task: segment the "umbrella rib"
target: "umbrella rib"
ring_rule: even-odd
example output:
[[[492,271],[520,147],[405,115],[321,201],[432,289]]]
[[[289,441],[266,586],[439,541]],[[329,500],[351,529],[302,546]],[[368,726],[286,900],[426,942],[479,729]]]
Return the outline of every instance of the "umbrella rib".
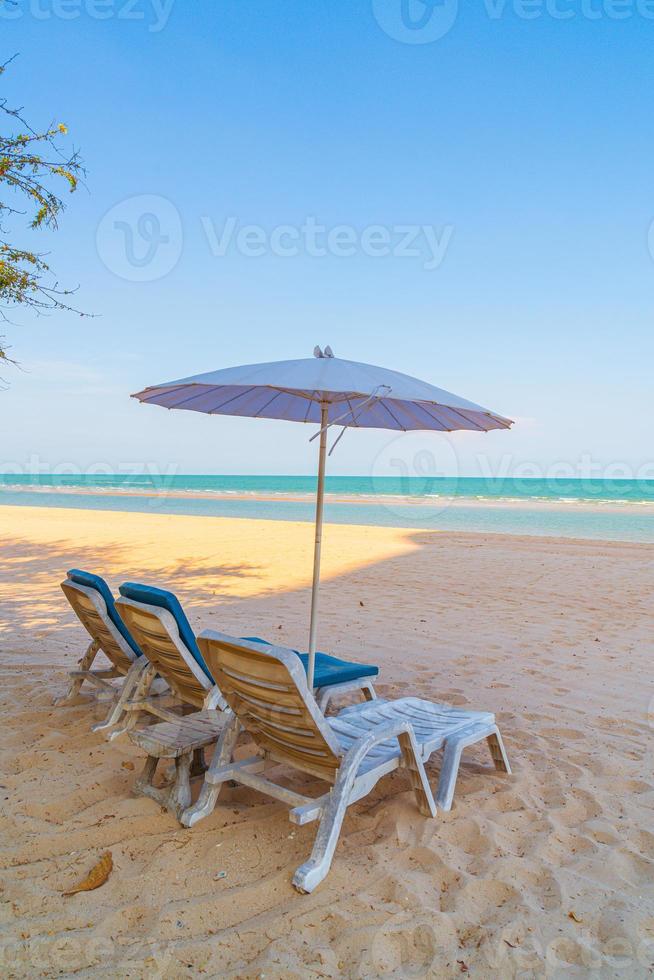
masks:
[[[240,398],[254,391],[257,386],[252,386],[248,388],[231,397],[225,401],[219,404],[207,412],[207,414],[213,414],[227,405]]]
[[[433,413],[429,410],[426,403],[420,402],[412,402],[413,407],[422,409],[422,410],[427,416],[430,420],[436,422],[441,426],[440,430],[435,431],[450,431],[445,427],[440,419]]]
[[[413,419],[418,422],[419,426],[422,428],[424,424],[424,420],[421,420],[413,409],[420,403],[414,402],[410,402],[404,401],[401,403],[404,411]],[[429,416],[430,418],[433,416]]]
[[[351,414],[353,427],[359,427],[354,412],[349,396],[347,395],[345,399]]]
[[[406,427],[401,424],[399,420],[390,409],[383,400],[380,399],[378,403],[385,409],[399,428],[402,431],[407,432]]]
[[[260,417],[261,413],[267,409],[282,393],[281,391],[276,391],[272,397],[259,409],[255,412],[253,417]]]
[[[500,416],[495,415],[491,412],[487,412],[488,417],[497,422],[504,428],[510,428],[514,424],[512,421]]]
[[[161,395],[182,390],[188,386],[184,384],[167,388],[155,387],[152,394],[147,397],[140,398],[138,394],[131,396],[136,398],[143,403],[149,402],[151,399]],[[147,391],[151,389],[144,389]]]
[[[480,424],[469,418],[460,411],[450,406],[444,405],[444,407],[453,412],[457,415],[475,426],[478,431],[486,431]]]
[[[176,403],[170,407],[179,408],[186,405],[190,402],[196,399],[207,395],[206,388],[209,386],[200,386],[202,390]],[[195,385],[191,386],[195,388]]]

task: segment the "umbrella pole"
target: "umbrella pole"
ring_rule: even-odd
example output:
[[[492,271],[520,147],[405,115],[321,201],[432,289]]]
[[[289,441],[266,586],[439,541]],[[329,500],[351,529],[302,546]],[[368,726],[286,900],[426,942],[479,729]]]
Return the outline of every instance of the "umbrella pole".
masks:
[[[309,649],[307,679],[309,690],[313,690],[317,629],[318,602],[319,596],[321,552],[324,498],[324,490],[326,463],[328,408],[327,404],[321,403],[321,426],[319,456],[318,481],[316,505],[314,555],[309,642]]]

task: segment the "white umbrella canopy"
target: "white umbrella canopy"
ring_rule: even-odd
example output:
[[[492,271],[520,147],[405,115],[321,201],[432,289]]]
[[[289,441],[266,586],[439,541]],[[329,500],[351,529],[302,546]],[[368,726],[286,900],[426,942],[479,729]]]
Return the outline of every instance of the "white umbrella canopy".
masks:
[[[227,368],[148,387],[132,396],[143,403],[207,414],[274,419],[319,424],[320,442],[312,596],[309,641],[308,684],[313,687],[316,640],[326,457],[327,430],[332,425],[405,431],[416,430],[450,431],[459,430],[486,431],[511,428],[512,421],[449,392],[407,375],[384,368],[334,357],[329,346],[323,351],[316,346],[313,358],[264,363]]]
[[[134,395],[139,401],[171,408],[214,414],[272,419],[324,424],[323,412],[326,407],[329,423],[346,426],[400,430],[425,430],[448,431],[463,429],[482,431],[510,427],[512,422],[482,407],[427,383],[392,370],[334,357],[317,349],[314,357],[228,368],[197,375],[150,387]]]

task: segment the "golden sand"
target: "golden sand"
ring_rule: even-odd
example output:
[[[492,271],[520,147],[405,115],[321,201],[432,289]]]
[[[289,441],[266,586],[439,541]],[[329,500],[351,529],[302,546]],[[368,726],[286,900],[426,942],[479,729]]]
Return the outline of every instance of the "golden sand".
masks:
[[[310,897],[293,892],[292,872],[308,855],[316,825],[296,828],[283,806],[244,788],[228,790],[213,815],[188,832],[151,800],[130,796],[140,753],[125,739],[109,744],[88,729],[107,709],[91,702],[55,709],[49,704],[85,647],[85,636],[57,586],[73,564],[101,572],[115,589],[126,578],[172,588],[180,596],[194,628],[258,634],[290,647],[306,646],[312,539],[310,524],[0,506],[1,572],[2,765],[0,970],[3,976],[185,977],[192,975],[247,977],[646,977],[654,970],[654,842],[651,701],[654,691],[654,546],[339,526],[325,528],[320,646],[340,656],[376,662],[382,667],[378,691],[385,696],[419,695],[497,712],[514,770],[513,777],[486,774],[484,749],[472,750],[462,768],[453,810],[432,822],[418,815],[405,773],[394,773],[348,813],[329,877]],[[114,867],[106,884],[94,891],[62,898],[110,850]],[[437,778],[437,757],[428,770]]]

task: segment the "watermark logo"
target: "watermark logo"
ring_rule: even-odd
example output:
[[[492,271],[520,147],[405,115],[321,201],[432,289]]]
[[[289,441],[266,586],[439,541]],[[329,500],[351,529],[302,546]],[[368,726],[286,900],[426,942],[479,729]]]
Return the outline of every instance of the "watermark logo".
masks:
[[[432,43],[444,37],[453,27],[458,15],[458,0],[372,0],[373,14],[378,24],[388,36],[402,43],[415,45]]]
[[[146,26],[149,33],[158,33],[166,28],[175,0],[48,0],[13,0],[0,3],[0,19],[15,20],[25,17],[30,17],[39,21],[59,20],[70,21],[85,17],[92,20],[103,21],[112,19],[142,23]]]
[[[183,234],[181,218],[177,209],[168,199],[155,195],[139,195],[127,199],[115,205],[105,214],[98,227],[96,237],[97,252],[104,265],[119,278],[134,282],[150,282],[163,278],[175,268],[181,256],[183,244]]]
[[[492,22],[511,17],[524,23],[548,19],[556,21],[583,20],[593,22],[604,20],[616,22],[639,18],[646,21],[654,21],[654,0],[479,0],[479,8],[482,15]],[[449,33],[458,18],[458,0],[372,0],[372,8],[375,19],[383,31],[394,40],[407,44],[428,44],[439,40]]]
[[[25,461],[2,461],[0,475],[0,489],[11,492],[90,494],[121,496],[126,500],[139,497],[146,501],[148,509],[157,509],[164,506],[169,496],[174,495],[176,478],[179,470],[179,463],[172,463],[162,466],[153,461],[98,461],[84,467],[69,461],[60,461],[55,463],[32,453]]]
[[[375,501],[403,525],[415,525],[421,527],[434,520],[451,505],[456,494],[458,481],[459,461],[452,441],[443,434],[416,431],[395,435],[384,445],[373,461],[370,473]],[[394,480],[389,486],[389,477]]]

